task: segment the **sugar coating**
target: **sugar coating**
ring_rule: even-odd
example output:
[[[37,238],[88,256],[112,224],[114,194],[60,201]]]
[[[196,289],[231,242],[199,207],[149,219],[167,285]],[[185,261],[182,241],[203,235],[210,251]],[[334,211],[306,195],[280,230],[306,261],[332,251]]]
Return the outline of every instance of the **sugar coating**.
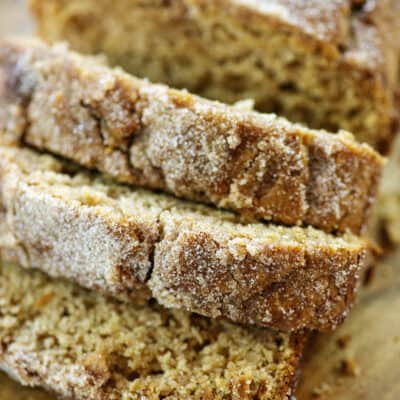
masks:
[[[211,204],[238,212],[249,220],[260,219],[288,225],[311,225],[329,232],[351,231],[357,234],[364,229],[374,200],[384,160],[367,145],[359,145],[346,131],[336,135],[308,129],[271,114],[261,114],[202,99],[188,93],[134,78],[117,69],[111,69],[92,59],[68,51],[65,46],[49,47],[40,42],[29,39],[4,41],[0,47],[0,63],[7,78],[0,101],[4,103],[0,113],[0,127],[7,136],[34,146],[69,158],[84,166],[106,173],[122,182],[167,191],[179,197]],[[26,123],[11,124],[16,106]]]
[[[243,222],[238,215],[187,202],[168,196],[108,183],[98,177],[78,171],[76,167],[61,162],[50,156],[37,154],[30,150],[3,146],[0,150],[0,249],[3,259],[16,262],[27,268],[39,268],[53,276],[69,278],[88,288],[96,289],[123,300],[135,302],[153,297],[168,307],[181,308],[214,318],[223,317],[238,322],[291,330],[307,327],[324,330],[331,329],[341,322],[354,301],[359,276],[369,246],[367,241],[348,233],[336,237],[314,228],[289,227]]]

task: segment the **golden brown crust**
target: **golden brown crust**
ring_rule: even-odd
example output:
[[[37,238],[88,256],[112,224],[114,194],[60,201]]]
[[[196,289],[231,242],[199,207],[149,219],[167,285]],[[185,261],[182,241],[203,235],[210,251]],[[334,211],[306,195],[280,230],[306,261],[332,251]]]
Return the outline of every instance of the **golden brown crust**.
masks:
[[[229,245],[237,247],[230,252],[219,242],[209,234],[201,232],[188,232],[184,225],[179,228],[178,237],[171,240],[172,235],[168,232],[156,250],[154,267],[149,283],[159,302],[170,307],[183,307],[213,318],[224,317],[245,324],[272,325],[283,330],[299,329],[307,321],[318,321],[320,331],[335,328],[343,321],[354,302],[364,256],[345,249],[331,249],[317,246],[313,248],[305,243],[284,248],[279,245],[271,244],[260,249],[247,250],[245,240],[233,239]]]
[[[107,193],[107,188],[101,185],[90,187],[90,180],[87,176],[76,174],[73,178],[63,174],[64,165],[51,157],[40,156],[30,151],[5,147],[0,149],[1,156],[0,167],[0,209],[1,213],[0,230],[0,255],[9,261],[17,262],[26,268],[41,268],[51,275],[66,277],[86,287],[102,291],[115,297],[137,301],[149,300],[151,293],[145,284],[152,267],[152,255],[160,233],[155,222],[158,214],[140,213],[139,208],[135,217],[127,218],[120,212],[117,205]],[[109,203],[105,203],[105,199],[109,199]]]
[[[381,151],[388,151],[399,114],[394,105],[394,93],[398,85],[399,61],[400,5],[400,0],[268,0],[175,0],[171,2],[150,2],[145,4],[137,0],[119,0],[110,11],[106,0],[67,1],[63,0],[30,0],[41,37],[50,42],[66,40],[77,50],[87,53],[104,52],[114,65],[121,65],[132,73],[177,87],[185,87],[206,97],[232,102],[248,97],[255,99],[257,109],[269,112],[276,110],[291,119],[304,122],[313,127],[323,127],[333,131],[340,128],[352,131],[361,141],[367,141]],[[112,29],[118,22],[118,30]]]
[[[216,321],[183,312],[168,311],[155,304],[139,306],[122,304],[76,287],[69,283],[53,280],[39,272],[27,271],[10,264],[0,264],[0,298],[2,309],[0,316],[0,367],[26,385],[45,387],[64,397],[82,400],[92,399],[107,400],[131,399],[168,400],[204,399],[221,400],[228,398],[271,400],[282,400],[291,395],[299,362],[306,337],[304,333],[286,334],[259,328],[247,328],[221,321]]]
[[[23,265],[28,268],[40,268],[51,275],[65,277],[124,300],[132,301],[152,296],[166,306],[185,309],[216,318],[223,317],[238,322],[291,330],[307,327],[323,330],[331,329],[341,322],[354,302],[358,279],[368,247],[365,241],[349,234],[337,237],[312,228],[284,227],[271,225],[241,223],[237,215],[182,201],[166,196],[105,183],[80,172],[70,176],[60,172],[60,164],[49,156],[40,156],[27,149],[0,147],[0,202],[2,214],[0,221],[0,247],[3,258]]]
[[[44,150],[48,150],[69,158],[85,166],[110,174],[119,181],[167,191],[179,197],[211,203],[240,213],[252,219],[257,218],[290,225],[311,225],[329,232],[333,231],[358,233],[363,230],[373,204],[384,159],[367,146],[357,144],[346,132],[335,135],[320,131],[313,131],[274,116],[243,111],[214,102],[207,101],[184,92],[138,80],[118,70],[111,70],[92,60],[67,51],[61,46],[50,48],[37,41],[3,41],[0,51],[0,57],[4,78],[0,127],[6,135]]]

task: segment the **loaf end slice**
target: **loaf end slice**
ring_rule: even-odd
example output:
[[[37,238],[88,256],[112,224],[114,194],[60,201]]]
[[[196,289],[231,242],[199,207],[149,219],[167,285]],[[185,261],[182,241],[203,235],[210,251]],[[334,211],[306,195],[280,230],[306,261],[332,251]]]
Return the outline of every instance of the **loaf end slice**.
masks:
[[[12,264],[0,264],[0,300],[1,304],[0,323],[0,367],[25,385],[45,387],[64,397],[81,400],[94,399],[152,399],[213,399],[238,398],[242,399],[285,400],[293,393],[298,365],[305,339],[305,334],[299,333],[287,334],[259,328],[246,328],[226,322],[213,320],[180,311],[169,311],[154,304],[138,306],[119,303],[65,282],[50,279],[40,272],[24,270]]]
[[[110,175],[121,182],[169,192],[179,197],[211,204],[238,212],[249,220],[259,219],[289,225],[311,225],[329,232],[363,232],[376,196],[383,159],[368,146],[359,144],[346,132],[335,135],[327,132],[311,130],[270,114],[261,114],[202,99],[185,92],[137,79],[117,69],[111,69],[97,59],[81,56],[60,45],[50,47],[34,39],[9,39],[0,42],[0,69],[3,79],[0,91],[0,129],[10,141],[27,143],[41,150],[50,151],[68,158],[82,165]]]

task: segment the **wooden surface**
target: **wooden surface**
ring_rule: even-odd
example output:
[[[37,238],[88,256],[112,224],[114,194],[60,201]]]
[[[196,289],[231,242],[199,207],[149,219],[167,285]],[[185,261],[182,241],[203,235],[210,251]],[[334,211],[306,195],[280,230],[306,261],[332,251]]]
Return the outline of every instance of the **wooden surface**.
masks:
[[[360,301],[342,327],[332,334],[315,335],[311,340],[303,361],[302,372],[297,395],[298,400],[400,400],[400,249],[389,254],[378,266],[372,284],[366,289],[362,291]],[[0,36],[7,34],[24,34],[33,31],[31,23],[23,0],[0,0]],[[55,400],[54,396],[46,394],[42,391],[21,387],[0,372],[0,400]]]
[[[5,374],[0,373],[0,399],[3,400],[57,400],[53,395],[48,394],[41,390],[29,388],[25,388],[21,386],[17,383],[8,378]]]
[[[334,333],[314,336],[311,340],[303,361],[302,373],[297,396],[299,400],[319,399],[324,400],[400,400],[400,270],[400,249],[387,256],[378,264],[375,276],[370,286],[362,291],[359,304],[355,306],[346,322]]]

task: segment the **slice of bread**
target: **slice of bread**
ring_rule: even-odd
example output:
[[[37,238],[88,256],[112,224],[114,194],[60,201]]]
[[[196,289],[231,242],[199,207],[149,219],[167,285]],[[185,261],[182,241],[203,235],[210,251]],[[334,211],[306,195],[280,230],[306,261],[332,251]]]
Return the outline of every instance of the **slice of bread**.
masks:
[[[302,333],[286,334],[259,328],[245,328],[227,322],[211,320],[181,311],[168,311],[155,304],[137,306],[120,303],[76,287],[72,284],[54,280],[37,271],[26,271],[12,264],[0,264],[0,338],[0,367],[25,385],[44,387],[64,397],[80,400],[135,400],[240,399],[285,400],[291,396],[305,337]]]
[[[70,52],[63,46],[49,47],[33,39],[3,40],[0,45],[0,129],[10,140],[23,141],[40,149],[50,151],[74,160],[84,166],[104,172],[123,182],[167,191],[179,197],[205,202],[236,211],[251,219],[258,218],[288,225],[311,225],[329,232],[334,231],[359,233],[365,226],[375,197],[383,159],[368,146],[356,143],[350,135],[343,132],[337,135],[308,129],[272,115],[260,114],[201,99],[186,92],[148,83],[102,65],[99,61]]]
[[[111,8],[107,0],[30,0],[41,36],[49,42],[68,41],[74,49],[87,53],[105,53],[114,65],[120,65],[131,73],[176,87],[184,88],[207,97],[231,103],[244,98],[254,99],[256,108],[265,112],[276,112],[293,120],[304,122],[315,128],[323,128],[334,131],[340,128],[353,132],[360,141],[365,141],[385,152],[389,146],[399,117],[398,109],[394,106],[399,70],[400,2],[396,0],[311,0],[182,0],[166,1],[114,0]]]
[[[34,154],[31,150],[0,146],[0,248],[3,258],[30,267],[39,268],[54,276],[64,276],[90,288],[99,289],[111,295],[127,300],[147,299],[152,296],[168,307],[183,308],[206,316],[228,318],[236,322],[269,326],[285,330],[292,330],[305,327],[323,330],[334,328],[345,317],[355,298],[358,279],[369,245],[362,239],[350,234],[337,237],[312,228],[288,227],[260,224],[242,223],[238,216],[162,195],[107,183],[60,162],[50,156]]]

